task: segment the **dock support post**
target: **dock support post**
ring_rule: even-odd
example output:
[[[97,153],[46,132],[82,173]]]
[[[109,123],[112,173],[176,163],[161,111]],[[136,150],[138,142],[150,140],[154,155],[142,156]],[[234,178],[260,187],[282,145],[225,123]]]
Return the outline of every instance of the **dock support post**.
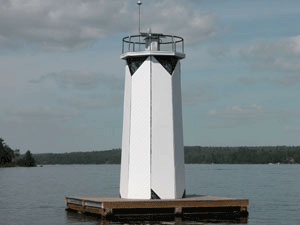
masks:
[[[182,214],[182,207],[175,207],[174,212],[177,216],[178,215]]]
[[[240,209],[240,215],[244,216],[248,216],[249,212],[248,214],[247,206],[241,206]]]
[[[241,206],[240,208],[240,212],[247,212],[247,207],[245,206]]]
[[[104,208],[103,216],[105,217],[111,215],[112,213],[112,209],[108,208]]]

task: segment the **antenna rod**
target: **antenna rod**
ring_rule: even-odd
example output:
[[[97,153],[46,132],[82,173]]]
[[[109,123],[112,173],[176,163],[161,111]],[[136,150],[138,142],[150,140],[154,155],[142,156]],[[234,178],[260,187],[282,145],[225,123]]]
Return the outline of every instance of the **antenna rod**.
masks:
[[[140,7],[142,3],[140,0],[137,2],[137,3],[139,7],[139,36],[140,34]]]
[[[140,45],[141,47],[140,42],[141,42],[140,37],[140,7],[142,3],[140,0],[137,2],[137,3],[139,7],[139,29],[138,33],[139,37],[139,52],[140,50]]]

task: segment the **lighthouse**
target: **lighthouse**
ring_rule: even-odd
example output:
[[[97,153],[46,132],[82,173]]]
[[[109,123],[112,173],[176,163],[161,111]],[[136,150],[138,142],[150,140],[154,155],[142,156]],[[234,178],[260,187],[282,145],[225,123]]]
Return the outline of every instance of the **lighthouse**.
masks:
[[[195,213],[203,213],[212,214],[216,212],[224,213],[230,217],[233,215],[248,216],[247,208],[249,204],[248,199],[242,199],[200,195],[196,196],[186,196],[185,181],[183,134],[182,115],[181,86],[181,72],[180,61],[185,58],[184,47],[184,39],[178,36],[159,33],[152,33],[150,29],[145,33],[140,33],[140,25],[138,35],[127,36],[122,39],[122,52],[120,57],[125,63],[125,78],[123,120],[122,147],[120,179],[120,196],[86,196],[64,197],[67,205],[66,210],[97,214],[106,217],[125,215],[130,219],[134,216],[138,216],[139,221],[145,216],[155,218],[156,215],[181,215]],[[142,3],[138,1],[139,10]]]
[[[148,32],[123,38],[121,59],[125,60],[125,78],[124,99],[123,122],[121,166],[120,181],[120,192],[121,198],[134,199],[177,199],[185,196],[184,146],[183,141],[182,112],[181,87],[181,73],[180,60],[185,58],[184,49],[184,42],[183,38],[176,36],[157,33],[151,33],[150,29]]]

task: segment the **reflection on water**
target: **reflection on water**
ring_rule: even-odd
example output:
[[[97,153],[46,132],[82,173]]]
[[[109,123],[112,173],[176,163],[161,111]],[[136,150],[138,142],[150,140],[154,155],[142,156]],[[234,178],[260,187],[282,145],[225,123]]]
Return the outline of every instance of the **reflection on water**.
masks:
[[[134,217],[122,216],[111,218],[106,219],[96,215],[88,213],[84,214],[73,212],[66,211],[66,218],[70,223],[79,222],[89,222],[92,224],[102,225],[125,224],[135,224],[154,225],[158,224],[165,225],[178,225],[201,224],[206,224],[210,223],[217,224],[248,224],[248,217],[242,217],[239,215],[215,214],[211,214],[185,215],[181,217],[169,216],[152,216],[154,215]]]

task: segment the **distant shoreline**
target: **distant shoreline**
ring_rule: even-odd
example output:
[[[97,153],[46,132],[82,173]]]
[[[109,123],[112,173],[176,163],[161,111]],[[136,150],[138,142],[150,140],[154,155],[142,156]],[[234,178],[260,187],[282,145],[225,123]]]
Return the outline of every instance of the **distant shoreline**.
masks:
[[[212,147],[190,146],[185,146],[185,164],[259,164],[278,164],[276,163],[285,164],[295,164],[300,163],[300,146],[272,146],[248,147],[244,146],[238,147]],[[53,165],[57,164],[59,165],[82,164],[120,164],[121,160],[121,149],[115,149],[111,150],[101,151],[81,152],[61,153],[48,153],[32,154],[38,165]]]

